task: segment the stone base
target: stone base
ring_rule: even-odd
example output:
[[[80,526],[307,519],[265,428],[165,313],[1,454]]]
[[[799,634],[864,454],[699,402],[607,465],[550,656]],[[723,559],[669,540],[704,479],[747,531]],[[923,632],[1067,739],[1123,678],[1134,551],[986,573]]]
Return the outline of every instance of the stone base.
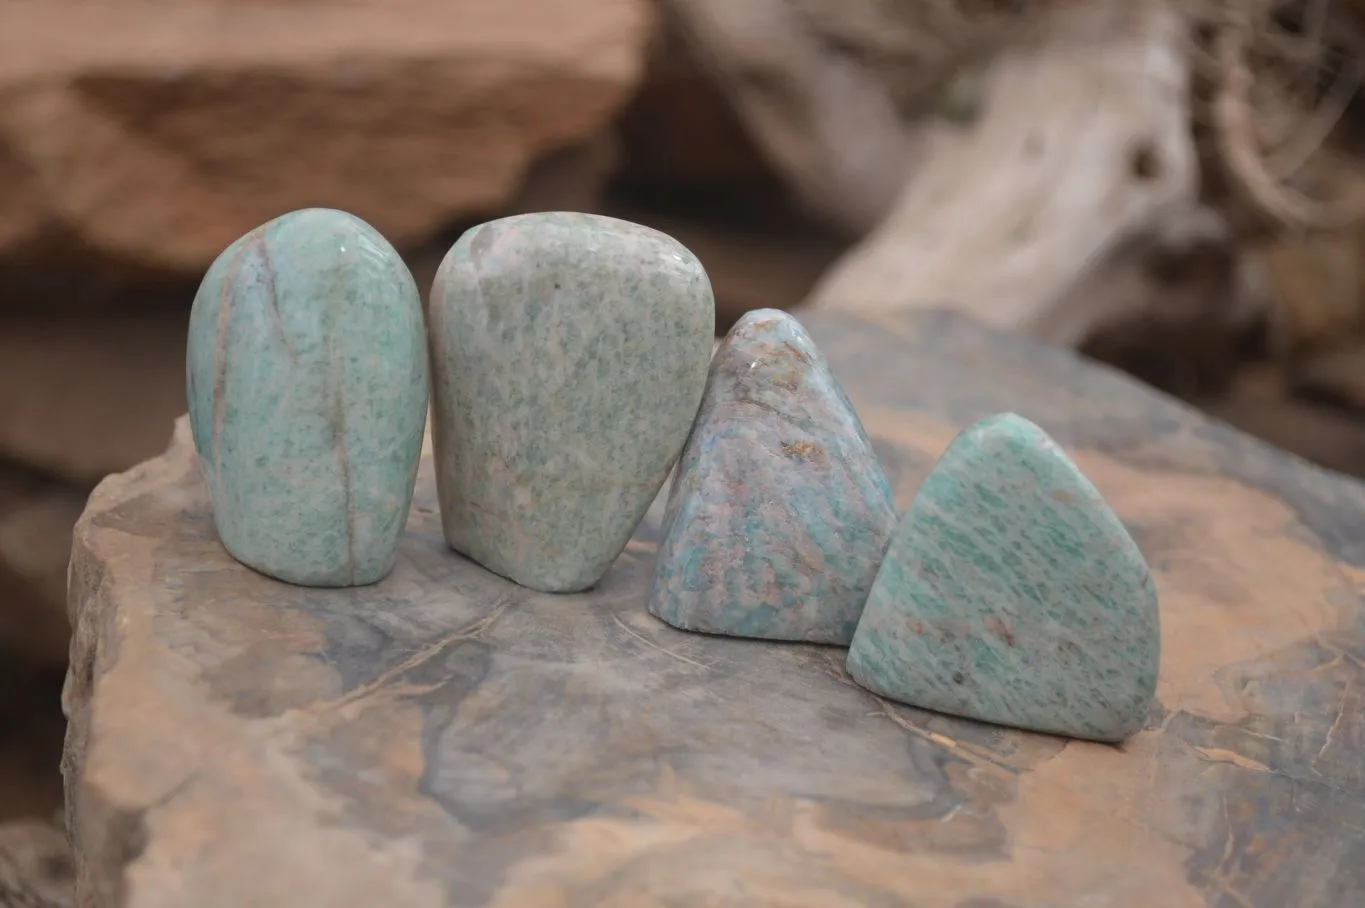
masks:
[[[275,583],[232,562],[217,542],[185,432],[167,455],[102,483],[76,530],[70,592],[76,635],[65,699],[71,722],[64,765],[81,906],[353,906],[783,906],[1264,905],[1352,905],[1365,901],[1365,606],[1365,487],[1283,454],[1072,356],[934,312],[902,320],[814,314],[804,320],[857,408],[903,506],[958,429],[994,411],[1018,410],[1060,441],[1128,525],[1153,569],[1165,635],[1157,702],[1147,727],[1120,746],[1071,741],[954,719],[885,702],[851,683],[838,648],[709,637],[674,630],[646,614],[645,593],[659,527],[657,506],[603,583],[583,596],[538,595],[505,582],[447,551],[441,536],[428,463],[394,574],[363,590],[308,590]]]

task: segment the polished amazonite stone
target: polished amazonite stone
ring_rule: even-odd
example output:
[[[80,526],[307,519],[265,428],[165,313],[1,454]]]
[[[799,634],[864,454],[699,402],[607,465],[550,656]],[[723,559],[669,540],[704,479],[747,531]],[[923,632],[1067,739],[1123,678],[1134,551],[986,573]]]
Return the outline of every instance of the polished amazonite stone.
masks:
[[[442,522],[448,545],[489,569],[541,592],[577,592],[596,584],[616,559],[662,486],[685,441],[705,385],[714,332],[714,300],[707,274],[693,254],[666,234],[632,223],[596,215],[552,212],[512,216],[473,227],[454,244],[437,271],[428,310],[433,381],[433,444]]]
[[[958,436],[926,479],[894,533],[851,646],[846,666],[856,681],[873,692],[915,706],[999,724],[1102,741],[1120,741],[1143,726],[1156,689],[1160,648],[1157,596],[1144,559],[1125,528],[1092,485],[1046,432],[1019,415],[1005,414],[984,419]]]
[[[700,413],[680,461],[670,495],[648,603],[650,612],[678,628],[735,636],[849,645],[897,517],[893,494],[856,413],[815,345],[795,318],[774,309],[747,313],[730,331],[714,357]]]
[[[219,537],[230,554],[250,567],[283,581],[312,586],[351,586],[376,582],[390,572],[410,507],[422,445],[428,398],[426,342],[419,295],[413,278],[394,249],[370,225],[340,210],[308,209],[287,214],[258,227],[228,247],[210,266],[194,301],[189,327],[187,365],[189,413],[201,470],[207,484]]]

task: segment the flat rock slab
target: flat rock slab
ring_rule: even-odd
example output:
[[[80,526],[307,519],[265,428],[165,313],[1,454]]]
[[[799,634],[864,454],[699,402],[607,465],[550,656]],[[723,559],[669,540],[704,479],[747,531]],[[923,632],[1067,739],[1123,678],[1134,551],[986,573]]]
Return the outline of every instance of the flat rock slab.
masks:
[[[858,409],[903,507],[958,429],[996,410],[1018,410],[1062,442],[1142,545],[1160,593],[1164,642],[1156,708],[1146,728],[1120,746],[1071,741],[959,720],[886,702],[850,683],[842,649],[688,634],[650,617],[644,609],[660,507],[594,593],[545,596],[512,585],[446,551],[427,463],[394,574],[373,588],[327,591],[282,586],[233,563],[218,544],[184,430],[168,455],[102,483],[77,529],[69,595],[77,629],[65,702],[71,721],[65,764],[81,906],[528,906],[752,906],[990,908],[1079,905],[1276,906],[1356,905],[1365,893],[1365,486],[1311,467],[1073,357],[933,312],[902,321],[814,315],[804,320]]]

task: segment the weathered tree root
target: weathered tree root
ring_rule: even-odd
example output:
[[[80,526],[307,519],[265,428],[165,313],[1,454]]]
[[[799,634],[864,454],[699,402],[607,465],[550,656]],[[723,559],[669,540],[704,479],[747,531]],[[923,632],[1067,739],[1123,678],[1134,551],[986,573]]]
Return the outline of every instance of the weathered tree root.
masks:
[[[69,908],[73,903],[73,866],[68,840],[56,824],[37,821],[17,821],[0,824],[0,908]]]

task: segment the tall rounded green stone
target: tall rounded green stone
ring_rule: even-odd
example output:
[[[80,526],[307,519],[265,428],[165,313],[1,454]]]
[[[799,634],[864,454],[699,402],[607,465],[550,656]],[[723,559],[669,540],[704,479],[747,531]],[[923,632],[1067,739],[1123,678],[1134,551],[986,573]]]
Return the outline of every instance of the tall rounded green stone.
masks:
[[[358,218],[337,210],[307,209],[289,213],[254,229],[227,248],[210,266],[193,304],[188,337],[187,374],[190,421],[220,540],[232,557],[269,576],[300,585],[335,587],[371,584],[389,574],[410,508],[422,444],[428,400],[426,341],[420,299],[414,280],[398,254],[378,232]]]
[[[696,415],[706,381],[714,332],[714,299],[701,262],[672,237],[639,225],[603,216],[554,212],[507,217],[471,228],[453,245],[437,273],[428,310],[433,380],[433,439],[442,522],[449,545],[492,571],[541,592],[578,592],[597,583],[622,551],[677,459]]]

